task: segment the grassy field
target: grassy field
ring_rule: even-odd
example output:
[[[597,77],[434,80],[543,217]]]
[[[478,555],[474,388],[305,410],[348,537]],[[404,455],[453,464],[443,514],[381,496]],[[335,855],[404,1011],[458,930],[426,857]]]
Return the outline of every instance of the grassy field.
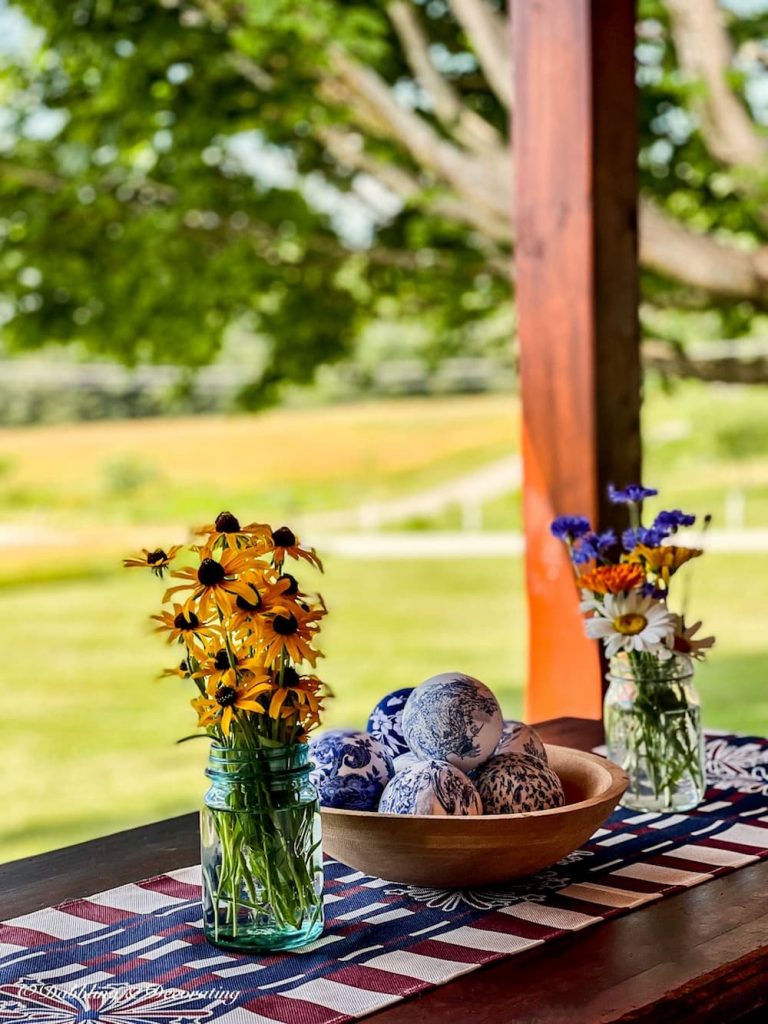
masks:
[[[7,784],[0,838],[0,860],[44,850],[194,807],[202,792],[204,744],[174,744],[193,727],[183,684],[156,679],[170,653],[144,624],[162,589],[154,580],[116,568],[127,543],[172,543],[171,526],[207,521],[225,505],[248,517],[289,521],[301,511],[343,508],[420,489],[514,451],[518,438],[514,399],[494,397],[394,402],[247,417],[90,424],[0,431],[0,533],[25,524],[32,537],[0,548],[0,615],[5,643],[1,674],[6,711],[0,722],[0,765]],[[520,714],[525,670],[525,626],[521,563],[515,559],[469,561],[458,553],[456,560],[368,561],[330,558],[322,588],[332,612],[325,627],[323,674],[338,695],[328,717],[329,724],[361,724],[378,696],[444,669],[459,668],[483,678],[497,691],[507,714]],[[647,480],[662,487],[671,504],[701,512],[712,510],[721,526],[729,492],[744,495],[747,525],[768,525],[768,390],[686,388],[671,395],[651,390],[645,413]],[[708,725],[768,733],[768,646],[764,610],[768,603],[768,553],[740,556],[710,555],[695,566],[692,609],[719,638],[717,651],[699,675]],[[519,498],[512,496],[484,507],[486,526],[507,529],[519,524]],[[458,510],[450,510],[428,527],[457,525]],[[51,532],[44,544],[36,538],[39,525]]]

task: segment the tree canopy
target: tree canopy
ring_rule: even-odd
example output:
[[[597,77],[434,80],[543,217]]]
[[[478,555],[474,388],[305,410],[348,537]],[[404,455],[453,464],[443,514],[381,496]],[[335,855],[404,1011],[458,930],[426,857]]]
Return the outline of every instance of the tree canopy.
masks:
[[[514,101],[505,8],[493,0],[166,0],[18,0],[3,16],[23,15],[16,41],[3,52],[3,119],[0,125],[0,291],[7,344],[18,350],[71,339],[125,360],[176,361],[198,366],[212,358],[228,325],[240,322],[270,342],[266,386],[278,379],[307,380],[317,364],[343,356],[364,324],[378,317],[428,320],[443,350],[460,352],[472,327],[493,318],[511,301],[510,257],[514,246],[509,129],[514,137]],[[768,303],[766,135],[768,4],[709,0],[640,0],[637,50],[641,105],[640,147],[643,320],[646,333],[675,343],[695,332],[729,338],[747,332]],[[683,372],[695,372],[695,363],[683,359]]]

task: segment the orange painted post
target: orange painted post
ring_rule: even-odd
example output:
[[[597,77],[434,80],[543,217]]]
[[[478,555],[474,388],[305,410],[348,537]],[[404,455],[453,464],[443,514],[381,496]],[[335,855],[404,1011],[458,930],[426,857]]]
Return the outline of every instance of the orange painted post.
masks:
[[[604,496],[609,481],[621,485],[640,479],[640,373],[637,313],[636,162],[636,92],[634,80],[634,0],[513,0],[512,15],[516,98],[513,119],[513,143],[515,167],[516,283],[523,414],[524,504],[530,649],[526,715],[532,720],[561,715],[600,716],[600,666],[597,646],[585,639],[571,569],[561,544],[549,535],[550,520],[558,514],[584,514],[601,527],[626,525]]]

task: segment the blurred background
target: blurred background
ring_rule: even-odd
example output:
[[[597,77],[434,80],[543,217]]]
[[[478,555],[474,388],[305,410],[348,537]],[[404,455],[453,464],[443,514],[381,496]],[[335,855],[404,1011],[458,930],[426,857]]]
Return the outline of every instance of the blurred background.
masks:
[[[510,119],[514,122],[505,4],[491,0],[306,0],[299,13],[291,0],[24,0],[0,3],[0,617],[2,632],[0,756],[4,786],[0,860],[15,858],[191,809],[202,794],[204,744],[175,745],[195,724],[185,683],[157,677],[175,658],[145,620],[158,607],[164,584],[120,566],[124,554],[186,540],[189,529],[230,508],[242,520],[291,525],[325,557],[327,573],[316,582],[331,609],[323,634],[322,674],[336,693],[328,724],[361,724],[380,695],[446,669],[462,669],[490,684],[509,716],[520,714],[526,666],[511,204]],[[768,0],[638,0],[637,75],[641,93],[640,154],[645,483],[660,488],[664,506],[713,516],[707,555],[690,573],[690,609],[719,640],[711,661],[698,671],[708,725],[764,733],[768,727],[768,33]]]

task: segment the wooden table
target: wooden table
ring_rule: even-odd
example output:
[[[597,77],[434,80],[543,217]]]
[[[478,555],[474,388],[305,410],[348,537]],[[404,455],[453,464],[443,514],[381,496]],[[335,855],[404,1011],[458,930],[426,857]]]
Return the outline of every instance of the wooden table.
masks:
[[[530,1022],[537,1024],[591,1024],[620,1021],[663,1023],[698,1021],[716,1024],[768,1021],[768,862],[761,862],[652,904],[628,914],[473,972],[428,993],[373,1015],[378,1024],[498,1024]],[[198,861],[197,815],[191,814],[0,866],[0,921],[193,863]],[[538,726],[546,741],[588,749],[601,742],[601,723],[578,719],[557,719]]]

